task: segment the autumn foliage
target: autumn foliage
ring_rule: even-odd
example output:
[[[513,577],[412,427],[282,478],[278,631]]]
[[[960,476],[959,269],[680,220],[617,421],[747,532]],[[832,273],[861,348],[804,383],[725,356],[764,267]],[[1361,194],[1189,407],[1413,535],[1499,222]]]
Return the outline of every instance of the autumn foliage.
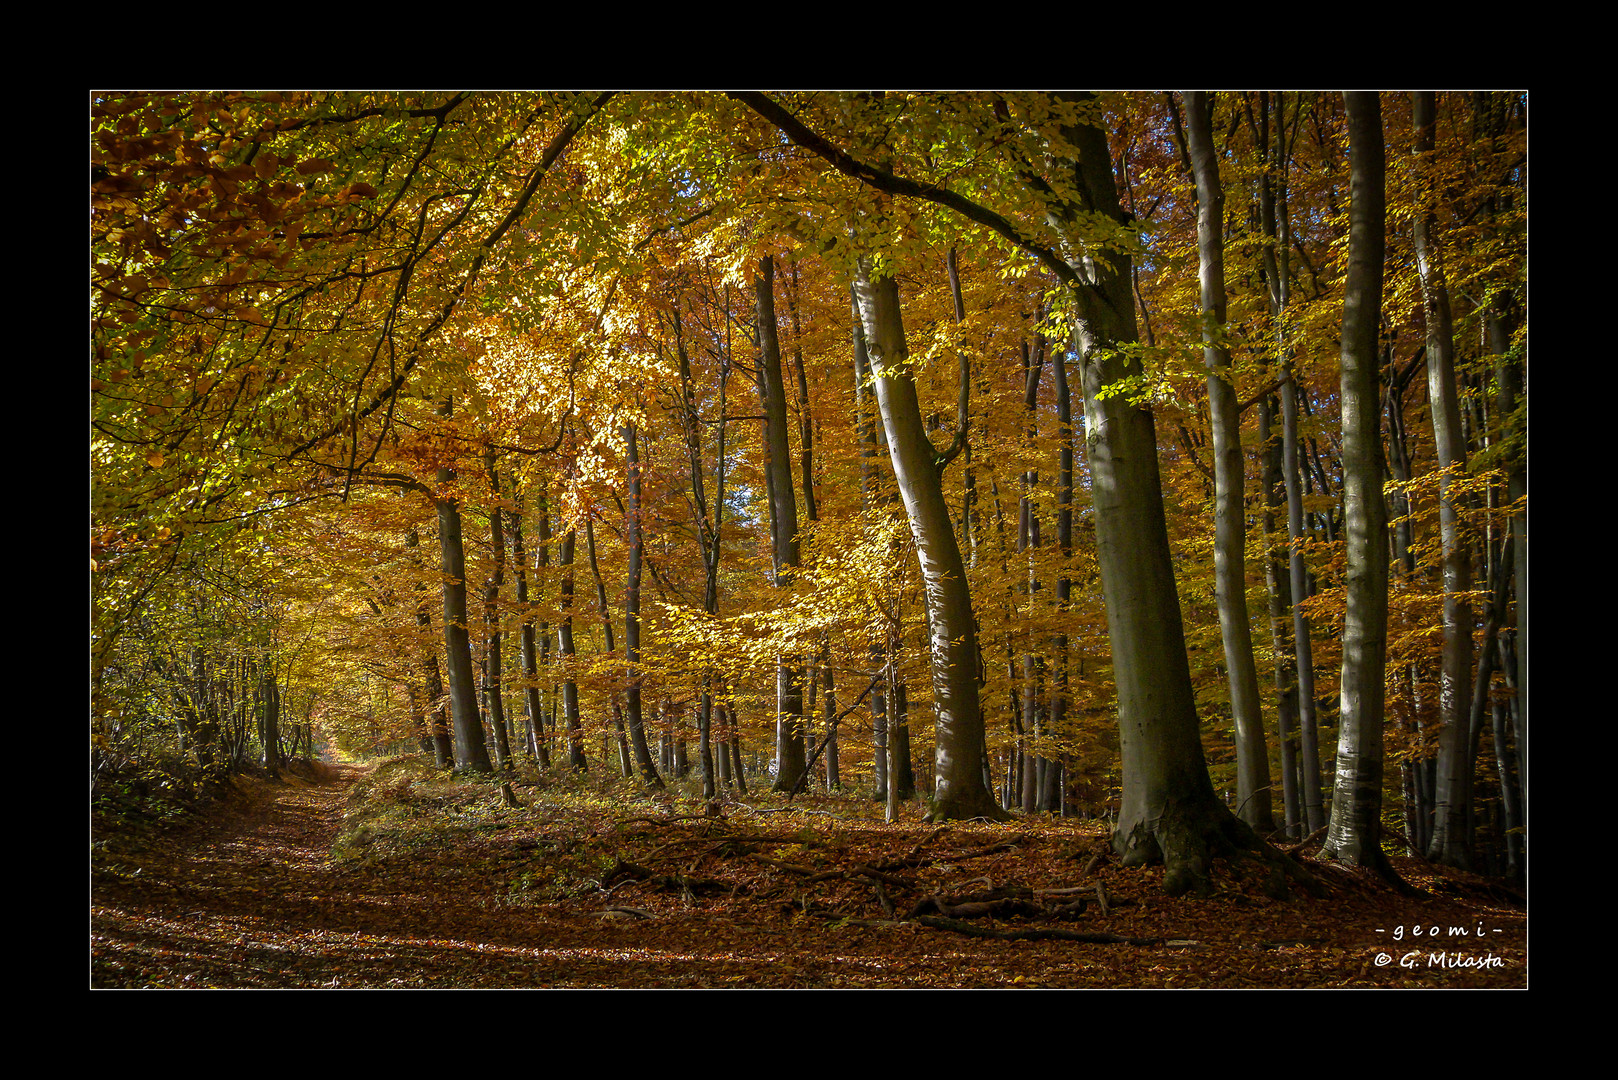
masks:
[[[1230,690],[1215,597],[1212,434],[1198,282],[1196,201],[1178,97],[1134,92],[1081,100],[1040,94],[766,95],[868,171],[845,168],[743,99],[696,93],[338,93],[98,93],[92,97],[92,754],[107,783],[160,762],[201,777],[323,753],[414,749],[460,764],[444,619],[467,630],[480,729],[500,771],[587,768],[644,777],[631,745],[641,724],[659,775],[710,770],[710,799],[769,784],[781,725],[807,736],[813,787],[869,794],[908,775],[924,797],[934,787],[936,663],[929,607],[870,374],[858,371],[856,281],[896,281],[913,380],[971,597],[984,745],[971,747],[1000,807],[1112,820],[1122,787],[1112,658],[1086,453],[1091,442],[1067,283],[1040,252],[1127,254],[1139,340],[1121,345],[1136,373],[1099,391],[1153,415],[1170,549],[1209,783],[1240,815]],[[1470,860],[1504,874],[1524,866],[1520,748],[1527,721],[1515,585],[1525,574],[1526,101],[1520,94],[1438,94],[1433,149],[1414,153],[1409,99],[1382,94],[1388,234],[1378,347],[1389,544],[1385,827],[1422,855],[1436,805],[1463,796],[1437,784],[1448,557],[1465,548],[1479,687],[1466,757]],[[1279,835],[1303,840],[1331,787],[1347,558],[1339,382],[1349,206],[1345,110],[1335,95],[1218,93],[1211,116],[1224,195],[1225,323],[1245,470],[1245,580]],[[1427,214],[1445,261],[1467,459],[1460,469],[1437,465],[1426,362],[1429,321],[1411,226]],[[1045,178],[1087,123],[1105,130],[1123,217],[1051,224],[1080,196]],[[788,460],[772,460],[758,279],[770,264]],[[460,518],[465,613],[446,615],[445,509]],[[795,491],[796,565],[775,555],[771,477]],[[1295,413],[1296,471],[1280,466],[1284,409]],[[1299,656],[1307,656],[1313,700],[1299,701]],[[1302,556],[1304,594],[1287,586],[1292,554]]]

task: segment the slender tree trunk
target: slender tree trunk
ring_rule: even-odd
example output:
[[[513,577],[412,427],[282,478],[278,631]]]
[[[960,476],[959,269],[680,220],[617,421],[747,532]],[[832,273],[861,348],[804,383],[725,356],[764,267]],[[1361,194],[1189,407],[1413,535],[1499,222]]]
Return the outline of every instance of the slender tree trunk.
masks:
[[[1346,614],[1343,628],[1339,745],[1331,817],[1323,855],[1397,878],[1380,845],[1383,772],[1384,675],[1388,587],[1387,516],[1383,493],[1378,360],[1385,231],[1384,158],[1380,103],[1375,92],[1345,93],[1350,139],[1350,237],[1340,349],[1344,518],[1347,531]]]
[[[728,722],[729,740],[729,751],[731,758],[731,768],[737,790],[744,795],[748,793],[741,748],[738,722],[733,708],[727,706],[724,710]]]
[[[643,554],[641,521],[642,503],[641,481],[636,428],[632,425],[625,425],[623,432],[627,447],[629,503],[625,524],[628,547],[628,578],[625,597],[625,633],[627,676],[627,727],[636,765],[643,783],[650,788],[662,791],[664,785],[651,758],[643,726],[640,660],[640,591]]]
[[[1444,593],[1444,637],[1439,695],[1440,733],[1434,833],[1427,853],[1429,859],[1465,869],[1471,866],[1470,791],[1475,760],[1469,752],[1469,735],[1473,620],[1468,595],[1472,584],[1469,550],[1460,535],[1458,497],[1453,492],[1453,482],[1466,471],[1466,451],[1454,365],[1451,307],[1441,251],[1435,235],[1437,194],[1431,177],[1420,175],[1434,154],[1435,96],[1431,91],[1413,94],[1414,155],[1422,201],[1414,223],[1414,244],[1422,291],[1426,330],[1428,386],[1440,478],[1439,507]]]
[[[453,766],[454,759],[444,698],[444,691],[436,650],[432,643],[431,615],[425,596],[427,588],[424,581],[418,587],[423,596],[417,607],[417,623],[422,633],[422,665],[425,682],[425,690],[430,711],[429,736],[435,764],[439,769]],[[413,528],[406,535],[406,547],[411,550],[413,562],[420,567],[419,557],[415,553],[420,544],[419,531]]]
[[[1388,385],[1386,408],[1389,429],[1387,461],[1393,479],[1407,488],[1413,473],[1402,393],[1419,365],[1425,363],[1426,349],[1424,345],[1402,370],[1394,364],[1391,354],[1387,357]],[[1433,811],[1429,781],[1431,761],[1420,755],[1407,755],[1400,768],[1407,848],[1412,855],[1424,855],[1431,836]],[[1391,500],[1398,520],[1393,532],[1393,561],[1398,565],[1392,584],[1404,589],[1418,588],[1418,572],[1412,527],[1412,500],[1408,490],[1400,490]],[[1404,664],[1399,673],[1398,723],[1401,731],[1414,740],[1418,749],[1425,745],[1425,724],[1417,704],[1418,667],[1414,664]],[[1408,616],[1401,631],[1410,630]]]
[[[564,670],[562,684],[562,702],[568,741],[569,766],[581,772],[587,769],[577,687],[573,669],[576,653],[573,633],[574,561],[576,541],[576,530],[569,528],[560,544],[559,561],[563,574],[561,586],[561,619],[558,629],[558,649]]]
[[[1317,707],[1310,622],[1300,603],[1311,595],[1303,548],[1310,538],[1304,529],[1303,495],[1299,462],[1298,397],[1301,392],[1289,361],[1282,379],[1281,397],[1283,421],[1283,474],[1287,498],[1288,529],[1290,546],[1289,571],[1293,618],[1293,640],[1297,670],[1301,744],[1301,785],[1306,827],[1311,834],[1325,824],[1320,782]]]
[[[609,654],[615,652],[614,634],[607,604],[606,590],[599,566],[593,528],[593,519],[586,518],[587,557],[594,582],[597,600],[597,605],[603,631],[605,652]],[[612,701],[614,731],[622,775],[627,778],[634,775],[629,746],[625,731],[621,701],[615,691]]]
[[[1282,793],[1287,836],[1296,840],[1302,836],[1297,767],[1297,685],[1295,675],[1288,662],[1295,655],[1287,636],[1291,595],[1284,554],[1277,543],[1266,552],[1266,573],[1270,602],[1271,638],[1277,706],[1277,736],[1281,754]],[[1272,434],[1278,402],[1271,393],[1260,401],[1260,422],[1263,439],[1263,484],[1265,492],[1264,530],[1267,538],[1278,531],[1277,514],[1284,514],[1284,486],[1281,477],[1281,441]]]
[[[455,479],[454,469],[443,467],[437,470],[439,493],[435,496],[444,579],[444,624],[456,771],[492,772],[477,703],[467,619],[464,552],[462,537],[462,522],[457,499],[445,490]],[[453,404],[447,400],[440,410],[440,416],[450,417]]]
[[[754,284],[765,403],[765,432],[769,462],[769,501],[772,508],[772,549],[775,583],[779,588],[788,585],[799,562],[796,499],[793,484],[787,425],[787,411],[774,304],[774,265],[772,257],[760,258]],[[782,657],[777,670],[776,779],[772,790],[790,792],[796,787],[805,767],[802,670]]]
[[[878,504],[881,481],[878,463],[878,424],[871,411],[867,392],[872,380],[864,327],[856,288],[851,285],[852,343],[856,429],[859,435],[862,505],[869,512]],[[872,730],[873,780],[872,800],[885,801],[888,787],[886,689],[878,688],[871,693],[869,702]],[[872,644],[869,651],[871,670],[877,672],[887,668],[887,651],[882,644]]]
[[[822,653],[823,705],[826,729],[824,754],[827,792],[841,791],[840,763],[838,754],[836,698],[833,669],[828,650]]]
[[[529,608],[528,572],[521,514],[520,509],[511,514],[516,575],[517,604],[523,615],[521,634],[521,656],[525,687],[525,699],[530,737],[530,751],[540,766],[548,769],[551,764],[544,722],[544,708],[539,690],[540,648],[547,652],[545,663],[548,671],[548,625],[542,622],[537,632]],[[536,553],[536,569],[542,571],[548,568],[550,531],[548,505],[545,489],[541,487],[537,497],[538,549]]]
[[[1245,543],[1245,468],[1240,439],[1240,412],[1231,372],[1231,358],[1224,344],[1226,309],[1222,232],[1224,212],[1224,197],[1213,140],[1211,99],[1206,92],[1186,91],[1185,98],[1190,153],[1197,189],[1202,331],[1213,438],[1216,493],[1215,526],[1216,591],[1237,749],[1239,815],[1261,834],[1274,832],[1268,758],[1246,598]]]
[[[1074,454],[1074,432],[1067,372],[1066,350],[1059,349],[1053,358],[1060,442],[1057,497],[1057,543],[1063,560],[1056,582],[1058,606],[1063,627],[1067,625],[1071,594],[1071,579],[1069,575],[1072,553],[1072,509]],[[1057,667],[1052,690],[1050,708],[1051,728],[1058,737],[1067,735],[1066,719],[1069,700],[1069,644],[1066,632],[1054,636],[1053,647]],[[1065,755],[1053,760],[1043,799],[1046,807],[1060,814],[1062,810],[1064,763],[1069,758]]]
[[[271,778],[278,778],[284,763],[280,742],[280,690],[271,665],[265,665],[261,667],[257,693],[260,715],[260,736],[263,766]]]
[[[1512,703],[1519,700],[1517,666],[1512,634],[1504,629],[1496,638],[1500,664],[1511,698],[1506,702],[1497,702],[1493,710],[1493,737],[1505,819],[1507,850],[1506,873],[1515,880],[1522,881],[1526,873],[1523,830],[1523,798],[1520,764],[1515,753],[1517,723],[1512,722]]]
[[[1032,651],[1024,652],[1022,665],[1023,699],[1022,727],[1024,735],[1023,753],[1022,812],[1031,814],[1042,808],[1041,799],[1044,762],[1037,747],[1045,724],[1040,700],[1044,673],[1043,658]],[[1018,554],[1029,554],[1024,588],[1030,617],[1040,585],[1031,553],[1040,546],[1039,518],[1032,494],[1039,478],[1037,468],[1022,473],[1023,493],[1019,500]],[[1024,410],[1027,424],[1026,439],[1030,454],[1037,439],[1038,393],[1048,343],[1035,328],[1032,348],[1025,337],[1023,345],[1024,375]]]
[[[863,267],[856,289],[884,427],[888,439],[894,472],[911,527],[926,593],[931,642],[933,694],[936,717],[935,788],[929,820],[936,821],[984,816],[1002,820],[1005,815],[983,783],[980,756],[984,739],[976,676],[977,634],[962,558],[943,492],[937,454],[926,435],[914,381],[906,366],[907,354],[896,282],[890,277],[874,277]]]
[[[682,389],[683,418],[690,468],[694,514],[703,555],[705,576],[704,612],[716,616],[718,608],[718,575],[721,546],[720,542],[724,496],[725,395],[729,369],[728,354],[721,358],[719,401],[718,461],[716,467],[716,492],[713,521],[709,525],[702,458],[702,439],[694,392],[694,381],[677,310],[673,320]],[[699,752],[704,799],[714,799],[718,786],[711,743],[713,707],[712,671],[704,671],[697,715]]]
[[[503,584],[505,553],[503,514],[499,507],[500,493],[493,452],[491,448],[486,454],[486,467],[495,504],[490,511],[491,546],[493,557],[493,571],[485,590],[485,679],[484,694],[494,735],[497,761],[501,770],[510,770],[512,766],[511,749],[504,708],[502,654],[503,635],[500,628],[499,593]]]
[[[1307,568],[1303,557],[1304,529],[1298,429],[1298,387],[1293,376],[1292,348],[1287,327],[1291,277],[1290,256],[1292,242],[1287,205],[1287,169],[1290,153],[1287,141],[1284,99],[1277,98],[1273,142],[1270,138],[1268,94],[1260,93],[1259,139],[1266,148],[1270,167],[1261,174],[1259,183],[1261,227],[1268,242],[1262,251],[1271,317],[1275,324],[1282,371],[1280,393],[1282,436],[1278,466],[1284,487],[1289,553],[1285,577],[1278,576],[1272,595],[1279,597],[1283,582],[1287,596],[1281,614],[1290,609],[1293,624],[1292,647],[1295,680],[1288,718],[1296,717],[1297,745],[1282,739],[1283,767],[1293,785],[1307,831],[1312,832],[1324,825],[1319,768],[1317,705],[1309,621],[1297,604],[1309,595]],[[1279,709],[1288,710],[1284,692]],[[1296,132],[1298,114],[1295,109],[1293,127]],[[1289,816],[1289,827],[1298,824]]]

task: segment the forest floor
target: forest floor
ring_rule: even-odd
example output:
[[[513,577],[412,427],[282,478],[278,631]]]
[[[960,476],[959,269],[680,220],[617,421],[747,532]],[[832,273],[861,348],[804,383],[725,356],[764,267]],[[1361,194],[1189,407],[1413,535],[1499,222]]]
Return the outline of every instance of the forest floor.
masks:
[[[520,777],[511,787],[522,807],[506,806],[498,782],[450,779],[413,757],[369,767],[327,766],[280,781],[238,776],[227,799],[168,827],[97,813],[92,822],[91,987],[785,988],[1527,987],[1526,912],[1520,896],[1485,879],[1396,858],[1396,867],[1422,894],[1410,898],[1354,872],[1302,858],[1327,889],[1325,898],[1268,899],[1259,873],[1221,864],[1216,891],[1204,898],[1162,896],[1161,869],[1124,869],[1106,855],[1102,825],[1038,819],[925,826],[918,803],[905,806],[903,823],[883,824],[878,806],[852,797],[754,794],[724,803],[718,816],[704,816],[700,800],[634,792],[626,781],[595,776]]]

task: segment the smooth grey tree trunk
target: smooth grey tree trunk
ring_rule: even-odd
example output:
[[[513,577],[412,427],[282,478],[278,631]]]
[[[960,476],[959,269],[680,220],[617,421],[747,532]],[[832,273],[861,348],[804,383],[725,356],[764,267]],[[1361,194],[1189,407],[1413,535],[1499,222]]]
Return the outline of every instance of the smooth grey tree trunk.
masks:
[[[1079,283],[1073,290],[1075,339],[1085,396],[1085,426],[1097,544],[1116,684],[1124,792],[1113,845],[1127,866],[1161,857],[1167,866],[1164,887],[1169,894],[1207,889],[1211,858],[1234,847],[1251,848],[1256,842],[1249,828],[1231,815],[1212,788],[1203,751],[1168,538],[1153,412],[1108,389],[1140,372],[1139,362],[1123,347],[1138,341],[1127,254],[1084,246],[1083,223],[1090,214],[1118,223],[1122,218],[1106,137],[1096,121],[1063,130],[1080,157],[1071,167],[1079,204],[1056,208],[1057,225],[1073,238],[1066,255]]]
[[[1185,92],[1189,148],[1198,196],[1197,234],[1199,254],[1202,331],[1214,449],[1216,594],[1237,749],[1239,815],[1263,835],[1274,831],[1267,750],[1246,598],[1245,537],[1245,468],[1240,439],[1240,415],[1229,352],[1223,344],[1227,314],[1222,237],[1224,198],[1213,140],[1211,99],[1207,92]]]
[[[1053,357],[1060,446],[1058,465],[1057,511],[1057,543],[1063,560],[1056,581],[1057,598],[1064,625],[1071,601],[1071,579],[1069,572],[1073,546],[1072,540],[1075,431],[1071,409],[1071,395],[1067,377],[1066,349],[1058,349]],[[1052,729],[1060,736],[1066,734],[1066,719],[1069,700],[1069,641],[1065,632],[1054,636],[1053,645],[1057,668],[1052,689],[1050,711]],[[1062,813],[1064,764],[1068,759],[1066,755],[1054,760],[1042,799],[1047,809]]]
[[[1297,682],[1289,661],[1296,663],[1287,632],[1290,621],[1291,593],[1284,551],[1277,545],[1266,554],[1266,573],[1270,602],[1271,637],[1277,705],[1277,734],[1281,758],[1282,791],[1286,833],[1289,838],[1302,839],[1302,815],[1299,801],[1297,723]],[[1269,393],[1259,402],[1263,443],[1263,485],[1265,492],[1264,530],[1268,537],[1277,531],[1277,518],[1285,513],[1284,484],[1281,477],[1282,448],[1280,439],[1272,433],[1278,404],[1274,395]]]
[[[1286,168],[1290,155],[1287,143],[1284,100],[1278,100],[1274,142],[1269,141],[1268,96],[1261,94],[1259,123],[1261,142],[1267,147],[1270,167],[1259,177],[1261,227],[1268,241],[1263,252],[1271,315],[1276,325],[1282,368],[1280,391],[1282,438],[1280,469],[1284,484],[1289,552],[1286,581],[1293,624],[1292,644],[1296,685],[1293,693],[1298,727],[1298,745],[1295,750],[1296,784],[1306,830],[1312,833],[1324,825],[1319,762],[1317,702],[1309,620],[1298,604],[1309,595],[1308,574],[1302,548],[1305,539],[1298,420],[1298,388],[1286,326],[1290,296],[1290,253],[1292,240],[1287,205]]]
[[[1031,651],[1024,653],[1022,663],[1022,694],[1023,766],[1021,808],[1024,813],[1032,813],[1045,808],[1042,801],[1046,763],[1040,752],[1041,737],[1049,724],[1048,695],[1042,709],[1041,691],[1044,680],[1044,658]],[[1023,343],[1024,395],[1023,406],[1027,422],[1026,437],[1030,449],[1037,440],[1038,394],[1048,343],[1035,328],[1031,347],[1026,336]],[[1023,493],[1019,500],[1018,554],[1028,554],[1040,546],[1039,515],[1032,495],[1038,480],[1038,469],[1029,469],[1022,474]],[[1023,587],[1031,611],[1035,594],[1042,589],[1031,554]]]
[[[1435,144],[1435,95],[1429,91],[1413,93],[1414,163],[1420,204],[1414,222],[1414,245],[1422,292],[1426,331],[1428,388],[1440,480],[1439,510],[1444,592],[1443,636],[1439,697],[1440,728],[1434,827],[1427,854],[1430,860],[1464,869],[1471,867],[1470,792],[1475,759],[1469,752],[1473,635],[1470,554],[1460,534],[1460,517],[1452,482],[1466,471],[1467,458],[1455,372],[1451,306],[1441,249],[1436,236],[1436,193],[1429,167]]]
[[[852,346],[856,430],[859,437],[862,505],[868,512],[878,505],[883,485],[879,467],[879,424],[871,409],[870,397],[874,386],[857,289],[851,284]],[[887,721],[887,692],[879,686],[869,694],[873,760],[873,787],[871,796],[874,801],[886,801],[888,788]],[[872,644],[868,653],[872,673],[887,669],[887,651],[883,644]]]
[[[1339,739],[1331,815],[1323,856],[1397,878],[1381,847],[1384,693],[1389,556],[1381,448],[1378,332],[1380,323],[1385,236],[1384,155],[1380,102],[1374,91],[1344,94],[1350,138],[1350,235],[1340,347],[1344,523],[1347,531],[1346,612],[1343,631]]]
[[[977,637],[964,565],[943,491],[936,452],[925,431],[914,379],[907,369],[907,351],[896,283],[891,277],[874,277],[863,264],[856,287],[866,344],[895,477],[907,513],[927,595],[936,732],[934,800],[927,819],[937,821],[985,816],[999,821],[1005,817],[982,779],[981,757],[983,733],[976,675]]]

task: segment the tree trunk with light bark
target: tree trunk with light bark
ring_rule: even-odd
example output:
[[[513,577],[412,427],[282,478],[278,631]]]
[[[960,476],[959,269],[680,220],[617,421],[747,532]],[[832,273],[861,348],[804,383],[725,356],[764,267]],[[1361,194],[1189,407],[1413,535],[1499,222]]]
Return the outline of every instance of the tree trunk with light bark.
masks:
[[[1339,740],[1331,816],[1322,856],[1397,878],[1380,846],[1383,772],[1384,669],[1385,665],[1389,559],[1381,448],[1378,333],[1380,324],[1385,236],[1384,155],[1380,103],[1375,93],[1345,93],[1350,141],[1350,235],[1340,347],[1344,521],[1346,528],[1346,613],[1343,627]]]
[[[1254,829],[1265,835],[1274,831],[1269,766],[1246,598],[1246,562],[1245,467],[1240,438],[1240,411],[1233,379],[1231,358],[1225,345],[1226,301],[1222,234],[1224,213],[1224,196],[1213,139],[1211,98],[1206,92],[1185,92],[1188,140],[1198,199],[1197,229],[1199,254],[1202,332],[1214,450],[1216,593],[1237,751],[1238,813]]]
[[[977,682],[977,637],[963,561],[942,487],[938,455],[926,433],[915,384],[906,367],[907,353],[896,282],[890,277],[875,277],[863,266],[856,286],[866,345],[875,378],[876,393],[898,487],[907,513],[927,595],[936,732],[934,800],[928,818],[933,821],[979,817],[1002,820],[1006,817],[983,782],[981,759],[983,734]]]
[[[1439,702],[1440,724],[1434,827],[1427,855],[1430,860],[1468,870],[1471,865],[1470,795],[1475,761],[1470,750],[1473,619],[1470,601],[1471,565],[1469,551],[1460,534],[1460,515],[1453,483],[1466,471],[1467,458],[1455,369],[1452,313],[1441,248],[1436,236],[1436,193],[1432,176],[1422,174],[1424,166],[1432,160],[1435,142],[1435,95],[1430,91],[1413,93],[1414,160],[1420,201],[1413,228],[1415,253],[1422,294],[1425,323],[1428,385],[1439,480],[1439,512],[1444,602]]]

